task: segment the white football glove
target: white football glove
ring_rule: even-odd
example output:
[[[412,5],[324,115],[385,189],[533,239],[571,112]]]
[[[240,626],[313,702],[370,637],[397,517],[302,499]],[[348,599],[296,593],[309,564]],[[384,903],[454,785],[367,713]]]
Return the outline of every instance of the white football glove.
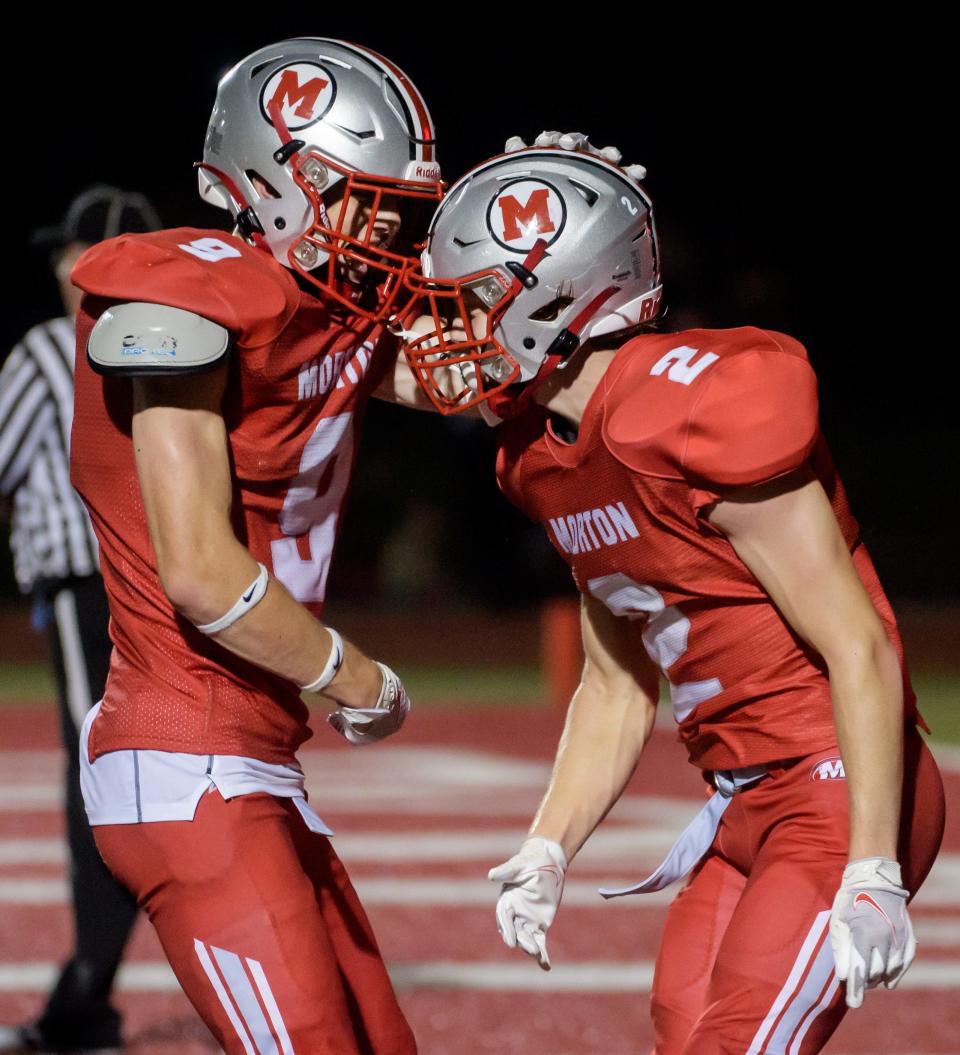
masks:
[[[398,676],[384,664],[377,661],[382,677],[382,686],[376,705],[371,708],[356,708],[340,707],[328,716],[329,724],[352,745],[362,746],[374,743],[398,731],[404,723],[411,706],[410,700]]]
[[[559,147],[566,150],[593,154],[619,166],[622,160],[622,152],[614,146],[597,147],[592,144],[586,134],[578,132],[563,133],[553,130],[544,130],[535,138],[532,147]],[[646,178],[647,170],[642,164],[621,165],[624,172],[638,182]],[[512,136],[505,142],[504,150],[507,154],[528,148],[528,144],[519,136]]]
[[[901,868],[897,862],[881,858],[867,858],[846,865],[840,887],[834,900],[830,923],[830,938],[836,964],[837,977],[846,983],[846,1004],[853,1009],[861,1005],[865,988],[872,988],[883,982],[888,990],[895,987],[914,959],[916,943],[907,909],[908,891],[901,886]]]
[[[530,837],[523,843],[518,853],[504,863],[490,870],[488,874],[489,880],[503,884],[496,908],[497,926],[504,942],[510,949],[518,946],[535,958],[542,970],[551,970],[546,947],[546,931],[552,923],[561,899],[567,862],[563,849],[558,843],[538,837]]]

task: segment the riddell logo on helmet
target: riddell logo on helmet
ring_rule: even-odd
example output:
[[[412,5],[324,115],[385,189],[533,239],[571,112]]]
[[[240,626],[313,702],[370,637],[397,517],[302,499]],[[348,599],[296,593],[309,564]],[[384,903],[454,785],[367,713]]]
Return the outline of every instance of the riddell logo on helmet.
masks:
[[[435,163],[428,163],[416,161],[411,161],[408,165],[405,174],[405,178],[415,180],[439,181],[441,175],[441,171],[439,165]]]
[[[321,119],[331,107],[336,95],[336,85],[331,73],[315,63],[299,62],[284,67],[274,72],[266,82],[261,93],[260,104],[263,117],[270,122],[268,107],[273,103],[279,104],[284,121],[291,132],[304,128]]]
[[[841,780],[845,780],[845,772],[843,762],[840,757],[832,757],[820,761],[813,766],[810,773],[810,781]]]
[[[487,224],[496,241],[506,249],[518,252],[528,252],[540,238],[549,245],[559,237],[566,219],[566,208],[563,198],[553,186],[541,180],[521,179],[504,187],[492,200],[487,213]]]

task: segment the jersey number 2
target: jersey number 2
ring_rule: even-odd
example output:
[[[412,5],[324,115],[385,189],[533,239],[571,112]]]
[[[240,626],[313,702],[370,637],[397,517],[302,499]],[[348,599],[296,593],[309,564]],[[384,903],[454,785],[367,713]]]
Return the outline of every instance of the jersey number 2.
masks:
[[[353,459],[354,435],[352,414],[346,413],[320,420],[304,448],[298,472],[288,489],[280,516],[280,527],[285,537],[270,543],[274,574],[301,603],[321,603],[324,599],[339,517],[349,484]],[[309,557],[304,557],[297,542],[305,536]]]
[[[659,376],[665,373],[669,380],[688,386],[705,370],[720,358],[717,354],[710,352],[700,354],[700,350],[687,346],[680,346],[671,350],[659,359],[650,370],[650,376]]]
[[[587,584],[588,591],[607,606],[614,615],[632,620],[647,617],[647,624],[642,633],[643,644],[649,656],[660,668],[669,683],[672,706],[676,722],[681,722],[691,714],[699,704],[721,693],[724,688],[718,678],[678,683],[671,682],[667,672],[687,651],[691,621],[676,605],[666,606],[662,594],[652,586],[639,584],[621,572],[590,579]]]

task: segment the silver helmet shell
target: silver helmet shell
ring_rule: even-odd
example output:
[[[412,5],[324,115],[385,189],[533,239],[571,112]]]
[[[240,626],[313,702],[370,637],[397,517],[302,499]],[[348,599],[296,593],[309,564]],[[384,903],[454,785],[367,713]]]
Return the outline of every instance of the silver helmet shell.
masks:
[[[656,315],[660,297],[660,259],[651,201],[638,182],[616,165],[596,155],[554,148],[533,148],[495,157],[470,172],[449,189],[431,223],[420,269],[407,279],[420,295],[426,295],[436,318],[447,322],[446,337],[439,326],[414,342],[408,358],[423,387],[425,367],[437,368],[443,354],[458,367],[471,392],[445,399],[434,384],[431,396],[444,412],[463,409],[511,386],[538,378],[546,360],[566,342],[567,353],[581,341],[636,325]],[[455,298],[452,283],[473,294],[471,318],[459,320],[467,340],[450,342],[450,304]],[[477,301],[485,304],[484,319],[478,319]],[[449,371],[441,388],[449,390]]]
[[[371,50],[344,41],[321,38],[296,38],[263,48],[239,62],[220,81],[199,168],[200,195],[208,202],[231,211],[248,233],[283,265],[310,273],[330,257],[330,242],[341,243],[327,216],[328,203],[349,185],[363,184],[363,191],[439,200],[440,172],[435,153],[434,123],[418,90],[400,69]]]

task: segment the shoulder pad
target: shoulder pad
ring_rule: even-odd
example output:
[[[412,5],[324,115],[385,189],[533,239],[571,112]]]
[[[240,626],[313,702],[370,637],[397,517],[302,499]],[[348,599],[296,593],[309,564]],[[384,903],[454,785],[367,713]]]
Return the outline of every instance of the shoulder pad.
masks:
[[[257,347],[272,342],[283,330],[301,302],[295,279],[271,255],[223,232],[185,228],[140,234],[128,234],[97,244],[79,258],[70,279],[86,293],[113,301],[157,303],[191,312],[228,329],[240,346]]]
[[[160,304],[135,302],[115,305],[102,314],[91,331],[87,346],[87,359],[95,373],[107,375],[167,375],[200,373],[214,368],[226,355],[230,341],[230,334],[224,327],[192,312]]]
[[[816,378],[805,357],[784,353],[780,348],[760,347],[735,355],[724,361],[707,381],[703,394],[690,414],[684,469],[694,477],[724,488],[759,484],[797,468],[807,459],[818,435],[818,404]]]
[[[687,477],[693,484],[727,488],[761,483],[800,466],[809,454],[818,433],[816,379],[802,346],[792,338],[749,327],[726,331],[700,330],[638,339],[635,349],[622,364],[616,362],[609,381],[604,431],[611,451],[632,468],[658,476]]]

